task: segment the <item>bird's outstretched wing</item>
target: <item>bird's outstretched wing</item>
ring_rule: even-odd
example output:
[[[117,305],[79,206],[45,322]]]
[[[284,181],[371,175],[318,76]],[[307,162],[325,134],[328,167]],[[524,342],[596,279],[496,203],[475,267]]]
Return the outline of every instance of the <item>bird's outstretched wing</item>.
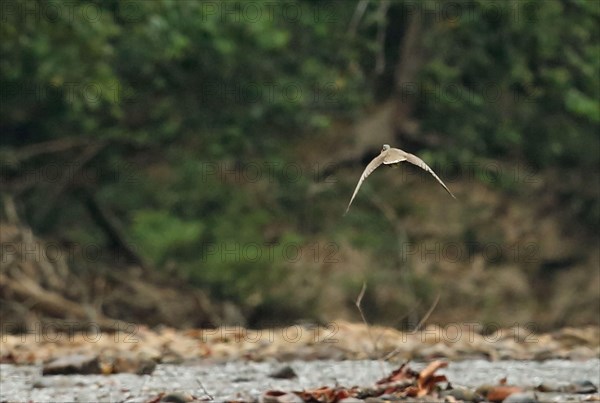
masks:
[[[350,206],[354,199],[364,180],[378,167],[383,163],[386,154],[381,154],[376,157],[367,165],[360,178],[355,189],[350,201],[347,207],[345,214],[349,211]]]
[[[429,166],[425,162],[415,155],[408,153],[407,152],[405,156],[407,161],[423,169],[431,174],[444,188],[455,200],[456,198],[443,182]]]

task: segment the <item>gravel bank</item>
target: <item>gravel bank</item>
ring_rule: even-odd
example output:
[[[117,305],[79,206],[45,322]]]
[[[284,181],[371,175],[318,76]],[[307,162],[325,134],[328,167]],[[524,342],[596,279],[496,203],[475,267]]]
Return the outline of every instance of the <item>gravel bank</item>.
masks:
[[[162,392],[179,392],[192,395],[199,399],[210,396],[216,401],[231,399],[256,400],[265,390],[274,389],[288,391],[337,384],[346,386],[359,385],[369,386],[398,365],[376,361],[292,361],[287,363],[271,362],[250,362],[244,361],[220,363],[204,363],[173,365],[160,364],[152,375],[117,374],[104,376],[98,375],[41,376],[41,365],[18,366],[7,364],[0,365],[0,402],[96,401],[101,402],[142,402],[152,399]],[[455,362],[439,372],[446,375],[451,383],[472,387],[497,383],[500,377],[507,377],[509,383],[533,388],[541,383],[561,384],[587,380],[597,385],[600,378],[600,360],[592,359],[587,361],[550,360],[542,362],[528,361],[499,361],[471,360]],[[558,402],[565,401],[582,401],[590,395],[541,394],[541,400]],[[269,374],[285,365],[290,365],[299,377],[291,379],[273,379]],[[425,365],[413,362],[412,367],[418,370]]]

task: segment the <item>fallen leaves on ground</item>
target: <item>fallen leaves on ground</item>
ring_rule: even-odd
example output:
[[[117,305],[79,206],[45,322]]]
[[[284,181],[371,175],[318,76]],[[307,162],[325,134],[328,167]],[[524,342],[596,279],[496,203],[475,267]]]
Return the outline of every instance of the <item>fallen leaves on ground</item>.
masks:
[[[290,392],[271,390],[264,393],[261,398],[262,403],[304,402],[315,403],[336,403],[358,399],[363,399],[382,396],[398,398],[411,397],[422,397],[427,396],[438,397],[438,383],[447,382],[446,376],[435,374],[438,369],[447,367],[448,363],[443,361],[433,361],[426,368],[419,372],[412,370],[407,364],[403,364],[389,375],[376,382],[374,386],[366,388],[352,387],[348,388],[339,386],[335,387],[321,387],[316,389]]]

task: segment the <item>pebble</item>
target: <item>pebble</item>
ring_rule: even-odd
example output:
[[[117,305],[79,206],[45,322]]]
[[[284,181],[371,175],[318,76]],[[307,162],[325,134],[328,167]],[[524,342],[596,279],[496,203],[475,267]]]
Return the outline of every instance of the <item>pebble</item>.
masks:
[[[260,401],[262,403],[303,403],[303,400],[297,395],[293,393],[289,393],[278,391],[269,391],[262,394]]]
[[[485,400],[482,395],[471,389],[466,387],[458,386],[454,386],[453,389],[444,390],[439,395],[443,397],[450,396],[459,401],[474,402],[481,402]]]
[[[101,369],[98,357],[90,355],[75,354],[73,355],[69,355],[57,358],[44,365],[42,372],[43,375],[57,375],[82,374],[86,375],[93,374],[101,374]]]
[[[163,396],[160,400],[160,402],[179,403],[187,403],[193,401],[194,399],[191,395],[187,394],[179,393],[170,393]]]
[[[566,391],[570,393],[583,394],[589,394],[598,392],[598,388],[591,382],[586,380],[587,381],[577,381],[571,384],[566,387]]]
[[[520,393],[514,393],[507,397],[503,402],[504,403],[537,403],[538,401],[537,397],[536,396],[533,392],[524,392]]]
[[[285,366],[273,372],[269,375],[271,378],[280,379],[290,379],[297,378],[297,374],[296,373],[291,366]]]

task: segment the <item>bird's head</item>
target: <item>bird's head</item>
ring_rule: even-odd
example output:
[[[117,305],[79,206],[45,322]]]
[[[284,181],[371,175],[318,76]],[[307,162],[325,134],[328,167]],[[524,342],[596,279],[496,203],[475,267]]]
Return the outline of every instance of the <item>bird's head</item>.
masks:
[[[390,148],[391,147],[387,144],[384,144],[381,151],[383,152],[389,150]]]

